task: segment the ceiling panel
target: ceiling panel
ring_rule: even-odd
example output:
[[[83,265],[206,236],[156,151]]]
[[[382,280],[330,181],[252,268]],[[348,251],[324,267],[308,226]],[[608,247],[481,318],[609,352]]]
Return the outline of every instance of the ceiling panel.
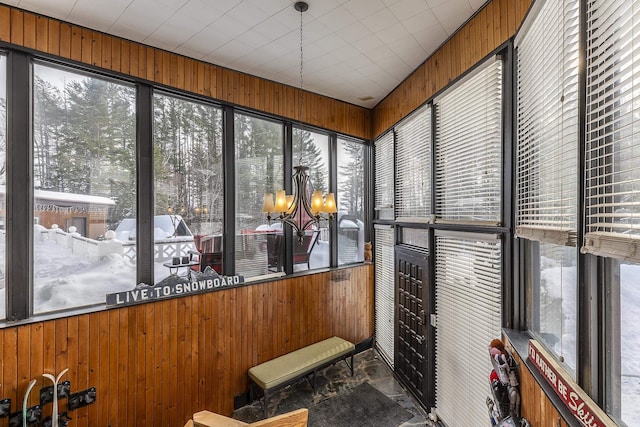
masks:
[[[0,0],[0,2],[187,56],[298,87],[300,83],[300,13],[293,8],[294,0]],[[309,11],[303,14],[303,88],[315,92],[369,108],[376,105],[482,6],[486,0],[308,0]]]

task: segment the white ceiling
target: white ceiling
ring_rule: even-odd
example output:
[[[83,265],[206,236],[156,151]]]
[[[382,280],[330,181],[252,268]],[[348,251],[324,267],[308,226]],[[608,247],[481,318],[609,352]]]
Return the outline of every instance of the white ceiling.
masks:
[[[0,2],[183,55],[300,88],[300,14],[293,6],[296,0],[0,0]],[[370,108],[376,105],[482,6],[487,0],[307,0],[310,9],[303,14],[303,89]]]

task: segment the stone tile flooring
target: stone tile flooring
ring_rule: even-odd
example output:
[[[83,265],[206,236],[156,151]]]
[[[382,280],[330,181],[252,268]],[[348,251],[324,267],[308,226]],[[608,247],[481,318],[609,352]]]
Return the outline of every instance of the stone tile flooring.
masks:
[[[420,407],[406,390],[394,379],[392,372],[375,350],[371,349],[355,355],[354,360],[354,376],[350,376],[350,370],[343,361],[337,363],[316,374],[316,385],[317,393],[314,394],[310,383],[305,379],[283,389],[270,399],[269,411],[272,416],[303,407],[309,407],[320,402],[350,390],[363,382],[367,382],[411,413],[414,417],[398,426],[401,427],[426,426],[434,425],[428,418],[424,410]],[[263,418],[263,410],[261,401],[257,401],[238,409],[234,413],[233,418],[250,423]]]

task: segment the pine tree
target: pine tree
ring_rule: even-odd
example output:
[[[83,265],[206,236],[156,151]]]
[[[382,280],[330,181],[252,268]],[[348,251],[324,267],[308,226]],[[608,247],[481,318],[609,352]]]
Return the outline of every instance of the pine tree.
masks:
[[[341,210],[346,212],[359,218],[364,218],[364,194],[363,190],[364,186],[364,146],[359,143],[341,140],[341,148],[340,153],[343,158],[339,159],[340,166],[340,170],[338,186],[339,198],[338,203]]]

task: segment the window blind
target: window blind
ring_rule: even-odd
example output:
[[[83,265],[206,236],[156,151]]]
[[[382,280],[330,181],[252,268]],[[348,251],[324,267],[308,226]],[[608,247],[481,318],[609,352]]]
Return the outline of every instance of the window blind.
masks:
[[[590,0],[587,4],[587,31],[586,150],[586,232],[582,252],[640,262],[640,191],[640,86],[640,7],[635,0]]]
[[[378,219],[388,219],[393,220],[394,194],[394,141],[393,132],[389,132],[374,142],[374,150],[375,162],[374,167],[375,189],[375,207]]]
[[[395,284],[394,268],[395,264],[394,245],[394,229],[390,226],[376,224],[374,227],[375,237],[375,312],[376,345],[384,358],[393,366],[394,360],[394,328]]]
[[[395,181],[396,201],[396,221],[428,222],[430,218],[431,207],[431,106],[426,106],[417,112],[396,128],[396,177]]]
[[[437,328],[436,326],[436,406],[438,414],[448,425],[471,426],[482,424],[477,420],[484,420],[487,413],[485,400],[489,392],[488,376],[492,368],[488,348],[491,339],[501,337],[501,242],[494,236],[469,233],[458,233],[436,232],[435,267]]]
[[[501,210],[502,164],[502,62],[496,58],[490,60],[458,84],[448,90],[435,101],[436,115],[435,165],[436,170],[435,195],[436,222],[446,222],[481,223],[495,225],[500,224]]]
[[[517,64],[517,100],[516,235],[530,239],[563,245],[576,245],[578,122],[579,0],[547,0],[537,3],[516,40]]]

